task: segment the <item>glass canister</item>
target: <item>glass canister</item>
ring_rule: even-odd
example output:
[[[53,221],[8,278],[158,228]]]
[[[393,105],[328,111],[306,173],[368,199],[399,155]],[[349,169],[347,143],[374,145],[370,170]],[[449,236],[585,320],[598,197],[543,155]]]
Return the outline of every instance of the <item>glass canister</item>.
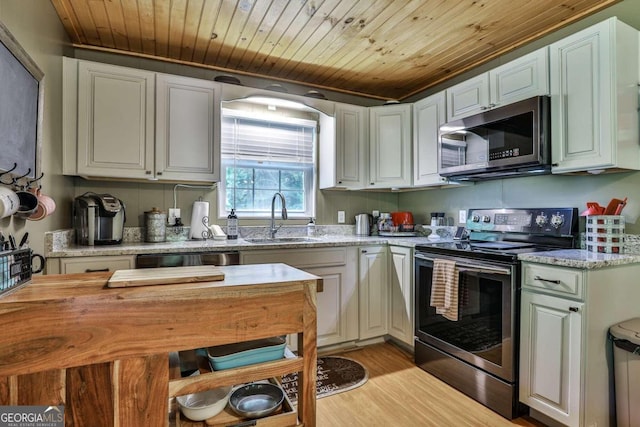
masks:
[[[153,243],[158,242],[164,242],[166,239],[166,225],[167,217],[165,212],[161,211],[154,207],[151,211],[145,212],[145,241]]]

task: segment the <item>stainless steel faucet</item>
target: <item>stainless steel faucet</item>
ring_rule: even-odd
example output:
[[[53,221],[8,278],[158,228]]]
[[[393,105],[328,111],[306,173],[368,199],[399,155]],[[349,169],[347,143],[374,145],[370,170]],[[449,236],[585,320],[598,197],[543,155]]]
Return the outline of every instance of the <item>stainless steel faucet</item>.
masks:
[[[282,210],[281,213],[281,219],[286,220],[287,218],[286,201],[283,194],[279,192],[276,192],[273,197],[271,203],[271,213],[270,232],[270,236],[272,239],[275,238],[276,233],[282,225],[282,224],[276,228],[275,223],[275,213],[274,215],[276,197],[280,197]]]

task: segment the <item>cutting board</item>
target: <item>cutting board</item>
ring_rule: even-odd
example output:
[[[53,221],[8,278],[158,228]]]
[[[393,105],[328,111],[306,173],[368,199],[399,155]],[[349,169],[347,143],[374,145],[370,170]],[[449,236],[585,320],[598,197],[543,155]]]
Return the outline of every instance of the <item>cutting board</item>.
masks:
[[[113,288],[171,284],[199,282],[224,280],[225,276],[220,269],[213,266],[185,266],[183,267],[168,267],[144,269],[137,269],[119,270],[115,271],[107,283],[108,287]]]

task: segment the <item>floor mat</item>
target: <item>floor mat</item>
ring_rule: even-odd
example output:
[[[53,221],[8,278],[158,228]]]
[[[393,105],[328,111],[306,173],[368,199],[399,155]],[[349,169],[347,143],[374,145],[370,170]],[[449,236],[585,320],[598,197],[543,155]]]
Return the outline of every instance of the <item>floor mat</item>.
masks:
[[[365,367],[356,361],[347,358],[335,356],[327,356],[317,358],[317,372],[316,395],[317,399],[331,395],[347,391],[358,387],[366,383],[368,377],[368,373]],[[297,403],[298,376],[296,372],[282,377],[282,387],[293,404]]]

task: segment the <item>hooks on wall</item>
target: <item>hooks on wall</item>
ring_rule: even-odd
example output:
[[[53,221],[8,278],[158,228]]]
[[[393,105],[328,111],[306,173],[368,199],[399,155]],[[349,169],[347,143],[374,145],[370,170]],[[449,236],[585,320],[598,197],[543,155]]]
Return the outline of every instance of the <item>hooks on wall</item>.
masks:
[[[24,184],[20,184],[19,181],[28,176],[31,172],[31,168],[28,168],[27,172],[24,175],[15,177],[10,173],[17,168],[17,163],[14,163],[14,166],[10,169],[6,171],[0,173],[0,183],[5,185],[12,186],[20,186],[25,188],[29,188],[35,183],[41,180],[44,176],[44,172],[41,173],[40,176],[34,179],[26,179]],[[6,176],[10,176],[11,182],[6,182],[2,179]]]

